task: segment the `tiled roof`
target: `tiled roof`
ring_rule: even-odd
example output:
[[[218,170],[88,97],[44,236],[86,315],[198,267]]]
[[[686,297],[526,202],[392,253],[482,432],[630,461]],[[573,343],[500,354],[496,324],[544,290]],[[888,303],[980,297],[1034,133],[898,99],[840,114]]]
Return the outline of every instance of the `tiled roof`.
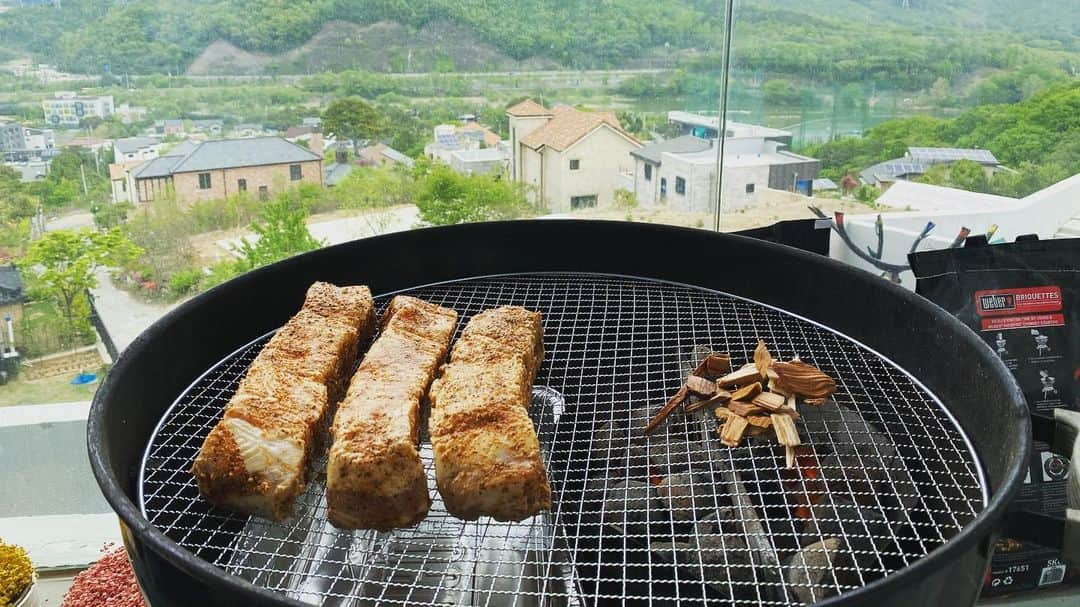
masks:
[[[197,142],[189,139],[185,139],[179,143],[161,156],[185,156],[196,148],[200,144]]]
[[[605,124],[640,145],[634,137],[623,130],[615,116],[608,112],[598,113],[584,112],[569,107],[556,113],[547,123],[533,131],[521,139],[521,144],[536,150],[545,146],[560,151],[567,149],[583,137],[597,128]]]
[[[986,165],[997,165],[998,161],[991,151],[985,149],[955,148],[923,147],[908,147],[908,156],[914,161],[926,164],[951,163],[960,160],[969,160]]]
[[[530,99],[526,99],[507,109],[506,113],[512,116],[519,117],[542,116],[547,116],[552,115],[552,111],[547,110],[544,106]]]
[[[259,137],[244,139],[204,141],[171,169],[173,173],[200,171],[234,167],[266,165],[320,160],[322,157],[309,150],[278,137]]]
[[[120,154],[134,153],[141,149],[160,143],[159,139],[148,137],[132,137],[128,138],[115,139],[114,148]]]
[[[712,148],[712,142],[692,135],[686,135],[650,144],[631,152],[632,155],[642,158],[656,164],[661,164],[662,153],[682,153],[697,152]]]
[[[171,175],[174,166],[184,158],[181,156],[169,156],[161,157],[147,161],[132,171],[134,178],[141,179],[165,177]]]

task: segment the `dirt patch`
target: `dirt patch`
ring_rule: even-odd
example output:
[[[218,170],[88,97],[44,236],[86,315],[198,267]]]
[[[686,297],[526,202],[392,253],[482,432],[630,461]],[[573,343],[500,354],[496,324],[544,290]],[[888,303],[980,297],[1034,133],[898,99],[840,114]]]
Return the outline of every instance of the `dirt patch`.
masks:
[[[544,58],[529,58],[519,62],[480,40],[470,28],[448,21],[433,21],[418,29],[395,22],[386,21],[363,25],[345,21],[329,21],[310,40],[295,49],[279,54],[251,53],[223,40],[214,41],[190,65],[186,74],[194,76],[219,75],[256,75],[274,72],[287,74],[352,69],[380,72],[478,71],[557,69],[559,64]]]

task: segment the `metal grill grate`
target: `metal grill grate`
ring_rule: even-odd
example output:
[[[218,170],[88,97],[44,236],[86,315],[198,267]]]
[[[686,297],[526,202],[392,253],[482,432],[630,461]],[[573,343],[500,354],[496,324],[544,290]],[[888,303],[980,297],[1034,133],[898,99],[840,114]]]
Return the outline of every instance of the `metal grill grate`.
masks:
[[[945,410],[918,382],[872,351],[839,334],[777,310],[725,294],[654,281],[598,275],[542,274],[473,279],[414,289],[409,293],[458,310],[464,323],[472,314],[498,305],[517,304],[543,311],[547,357],[538,377],[531,410],[545,453],[556,499],[552,511],[520,523],[462,522],[447,515],[434,487],[430,448],[421,441],[435,503],[427,519],[416,528],[388,533],[338,531],[326,523],[323,479],[317,478],[298,502],[296,516],[281,525],[214,509],[200,499],[190,468],[199,447],[267,336],[234,353],[188,388],[161,422],[147,449],[141,486],[143,510],[151,523],[195,555],[247,580],[305,603],[328,605],[542,605],[702,603],[720,599],[736,605],[795,605],[843,592],[907,566],[954,536],[986,504],[985,481],[967,442]],[[715,437],[716,422],[708,412],[676,413],[652,436],[641,435],[648,417],[674,391],[705,350],[729,351],[735,363],[750,359],[759,336],[778,358],[802,357],[836,378],[840,389],[824,407],[802,407],[798,427],[805,444],[800,473],[785,469],[783,451],[764,437],[728,449]],[[822,551],[802,550],[818,541]]]

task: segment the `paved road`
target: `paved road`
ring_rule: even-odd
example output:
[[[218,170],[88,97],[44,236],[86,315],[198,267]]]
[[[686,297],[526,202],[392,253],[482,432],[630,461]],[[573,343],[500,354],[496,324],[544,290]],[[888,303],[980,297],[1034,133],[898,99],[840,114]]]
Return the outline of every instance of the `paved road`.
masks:
[[[94,227],[93,217],[90,212],[76,212],[59,217],[47,220],[45,230],[50,231],[68,229],[77,229],[85,227]]]
[[[313,236],[328,246],[376,235],[408,230],[415,226],[419,221],[418,209],[414,206],[408,205],[387,210],[327,221],[309,223],[308,228]],[[251,233],[239,237],[219,240],[215,244],[232,253],[233,248],[239,245],[241,238],[247,238],[249,242],[253,242],[258,238]]]
[[[98,287],[92,290],[98,310],[104,324],[115,344],[118,351],[123,351],[138,335],[155,321],[177,305],[156,304],[143,302],[114,286],[105,269],[97,272]]]

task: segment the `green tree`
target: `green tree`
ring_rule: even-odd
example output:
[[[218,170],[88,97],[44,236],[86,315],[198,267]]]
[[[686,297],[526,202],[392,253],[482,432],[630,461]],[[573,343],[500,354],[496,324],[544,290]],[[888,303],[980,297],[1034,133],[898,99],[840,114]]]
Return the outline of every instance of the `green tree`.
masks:
[[[96,203],[91,206],[91,211],[95,225],[100,230],[107,231],[124,223],[127,219],[128,213],[135,207],[132,203],[124,201],[115,203],[108,202],[100,203]]]
[[[39,291],[57,304],[65,319],[64,333],[70,340],[87,320],[83,314],[86,292],[97,285],[96,269],[108,266],[114,267],[123,265],[136,257],[142,251],[117,229],[102,233],[84,229],[80,230],[60,230],[48,232],[31,244],[26,255],[20,262],[20,267],[32,276]]]
[[[237,263],[237,270],[246,271],[321,247],[323,243],[312,236],[308,230],[305,222],[308,216],[307,208],[290,193],[283,193],[264,206],[259,220],[250,226],[259,238],[251,243],[244,237],[236,250],[242,257]]]
[[[323,114],[322,119],[324,131],[340,140],[349,139],[353,141],[354,152],[358,154],[361,145],[383,136],[387,130],[380,115],[373,106],[363,99],[356,97],[348,97],[336,100],[329,105]]]
[[[523,188],[518,184],[488,175],[461,175],[443,165],[434,165],[422,177],[417,187],[416,204],[423,222],[432,225],[443,225],[516,218],[527,214],[532,210],[526,201]]]
[[[958,188],[974,192],[988,192],[988,180],[980,164],[970,160],[960,160],[951,165],[949,171],[949,180],[952,185]]]

